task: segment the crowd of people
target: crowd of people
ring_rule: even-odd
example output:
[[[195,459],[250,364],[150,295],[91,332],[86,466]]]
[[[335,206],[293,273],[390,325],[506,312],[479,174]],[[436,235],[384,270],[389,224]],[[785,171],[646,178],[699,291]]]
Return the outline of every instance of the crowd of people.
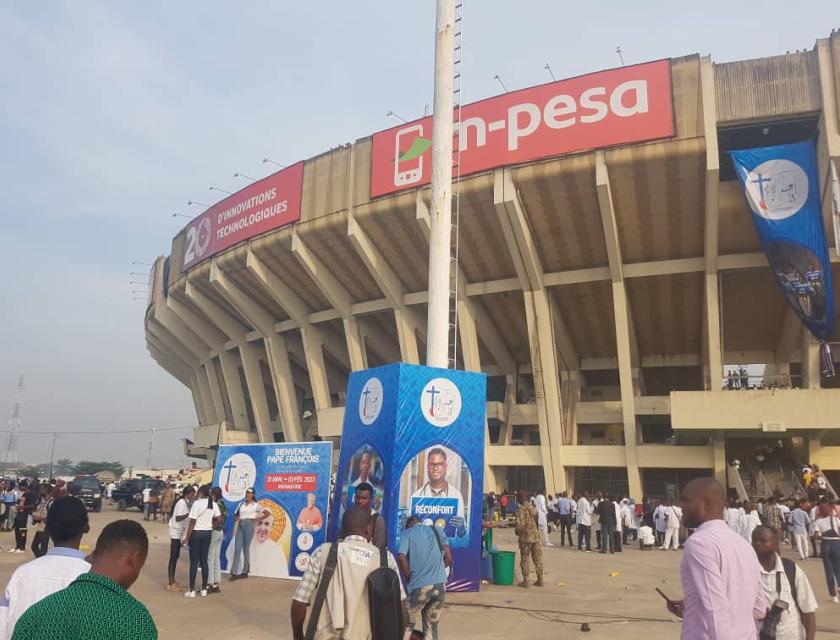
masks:
[[[701,477],[686,484],[678,505],[669,498],[656,504],[648,500],[636,505],[630,499],[583,492],[569,497],[564,493],[554,499],[541,491],[531,498],[525,491],[517,492],[514,525],[520,551],[521,587],[529,587],[532,564],[536,577],[533,586],[544,586],[543,547],[554,546],[548,535],[554,524],[561,533],[560,545],[588,553],[593,529],[600,553],[616,553],[631,539],[638,539],[641,548],[685,549],[680,565],[684,599],[666,598],[668,611],[683,619],[682,638],[698,639],[749,638],[788,640],[813,640],[816,632],[816,598],[806,575],[793,561],[780,556],[780,544],[799,535],[800,525],[808,516],[805,505],[786,510],[776,498],[755,505],[728,500],[723,485],[713,478]],[[837,589],[840,582],[840,516],[835,502],[822,495],[814,513],[812,544],[820,544],[830,597],[838,603]],[[494,495],[488,495],[485,519],[493,516]],[[572,539],[572,528],[577,529],[577,546]],[[496,526],[495,521],[489,519],[486,526]]]
[[[783,544],[791,544],[802,559],[821,557],[831,599],[840,603],[840,508],[826,491],[790,502],[773,497],[750,504],[727,498],[724,488],[713,478],[699,478],[686,485],[679,502],[671,499],[635,501],[628,497],[582,491],[571,495],[517,492],[516,496],[488,494],[485,498],[484,526],[493,527],[511,514],[520,550],[521,587],[544,586],[543,548],[557,546],[587,552],[620,553],[626,545],[638,542],[639,549],[683,550],[681,573],[684,599],[668,599],[667,609],[684,620],[683,638],[749,637],[732,630],[759,629],[759,637],[813,640],[816,627],[816,598],[804,571],[778,553]],[[80,551],[81,538],[90,531],[87,507],[60,485],[25,482],[4,484],[3,497],[16,490],[12,526],[25,513],[35,531],[32,550],[37,559],[17,567],[7,585],[0,606],[0,640],[122,638],[118,630],[130,625],[133,639],[157,638],[156,627],[146,608],[126,591],[138,577],[148,552],[148,538],[141,524],[125,519],[106,525],[90,556]],[[361,482],[343,516],[339,540],[317,548],[295,593],[290,612],[294,638],[324,637],[386,637],[401,637],[405,628],[416,638],[437,638],[452,557],[445,534],[413,517],[406,520],[395,555],[386,549],[386,522],[373,506],[374,487]],[[159,507],[168,525],[170,544],[167,588],[193,598],[220,592],[222,529],[227,515],[219,487],[185,487],[180,495],[161,495]],[[249,489],[233,513],[236,524],[230,581],[248,578],[250,537],[259,520],[268,516]],[[174,581],[180,554],[185,547],[189,553],[189,584],[183,588]],[[814,485],[818,470],[809,468]],[[775,637],[764,634],[773,625]]]

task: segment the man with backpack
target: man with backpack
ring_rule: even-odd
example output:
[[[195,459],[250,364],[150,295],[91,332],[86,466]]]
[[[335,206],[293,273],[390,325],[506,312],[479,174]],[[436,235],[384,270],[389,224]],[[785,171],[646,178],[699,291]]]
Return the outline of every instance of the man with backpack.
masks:
[[[445,596],[446,570],[451,564],[451,552],[446,538],[442,531],[434,526],[422,525],[418,516],[410,516],[406,522],[405,529],[399,541],[398,562],[408,590],[408,610],[409,624],[412,629],[412,638],[428,638],[438,640],[438,623],[443,610]]]
[[[762,638],[768,636],[772,629],[764,628],[773,625],[775,633],[771,636],[779,640],[813,640],[816,632],[816,615],[817,603],[811,586],[805,573],[790,559],[780,557],[778,553],[779,539],[777,532],[768,526],[757,526],[752,534],[752,544],[760,564],[763,590],[765,595],[768,612],[763,621],[757,622]],[[785,606],[780,607],[780,600]]]
[[[313,555],[306,571],[293,597],[290,614],[294,640],[332,639],[337,638],[349,640],[365,639],[382,640],[402,637],[404,628],[402,604],[406,597],[397,572],[399,567],[391,553],[372,544],[373,524],[371,514],[367,509],[353,505],[344,514],[342,524],[344,538],[338,542],[322,544]],[[307,628],[304,634],[304,621],[310,604],[312,607]]]

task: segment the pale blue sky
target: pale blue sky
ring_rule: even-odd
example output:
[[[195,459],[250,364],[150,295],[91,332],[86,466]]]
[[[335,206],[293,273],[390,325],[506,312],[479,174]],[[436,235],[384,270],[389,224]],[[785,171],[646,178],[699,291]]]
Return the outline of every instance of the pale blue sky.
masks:
[[[213,202],[210,184],[231,190],[244,185],[231,176],[235,170],[260,177],[269,172],[261,157],[293,162],[395,124],[384,115],[390,109],[409,119],[421,115],[432,96],[434,2],[270,2],[70,0],[37,2],[0,0],[0,305],[0,428],[4,428],[19,372],[27,374],[23,430],[66,430],[188,425],[196,421],[189,393],[150,359],[143,346],[143,302],[132,302],[129,283],[132,260],[148,261],[167,250],[183,219],[167,217],[172,211],[196,214],[184,205],[188,199]],[[706,2],[594,2],[464,0],[464,100],[470,101],[498,93],[497,73],[511,90],[547,81],[546,61],[558,79],[618,65],[615,47],[621,45],[627,64],[700,52],[720,61],[766,56],[809,47],[840,24],[840,4],[835,0],[760,3]],[[135,465],[145,461],[146,436],[59,439],[56,457],[120,459]],[[169,464],[183,462],[178,431],[158,435],[155,462]],[[21,456],[30,462],[49,459],[49,438],[23,435],[20,439]]]

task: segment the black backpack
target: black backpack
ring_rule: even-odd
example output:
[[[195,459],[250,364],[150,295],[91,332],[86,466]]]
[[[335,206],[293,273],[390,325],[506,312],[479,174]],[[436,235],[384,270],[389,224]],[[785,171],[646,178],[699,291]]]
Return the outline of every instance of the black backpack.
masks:
[[[366,585],[368,595],[372,640],[398,640],[402,638],[404,633],[404,627],[402,611],[400,578],[395,571],[388,566],[386,549],[380,548],[380,566],[368,575]]]

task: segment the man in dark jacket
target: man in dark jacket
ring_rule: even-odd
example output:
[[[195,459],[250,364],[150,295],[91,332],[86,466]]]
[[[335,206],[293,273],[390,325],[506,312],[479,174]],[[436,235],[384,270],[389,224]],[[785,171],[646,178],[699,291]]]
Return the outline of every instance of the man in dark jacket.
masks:
[[[608,496],[600,501],[596,509],[599,516],[599,521],[601,529],[601,546],[600,553],[614,553],[614,535],[617,526],[616,513],[616,508],[612,496]]]

